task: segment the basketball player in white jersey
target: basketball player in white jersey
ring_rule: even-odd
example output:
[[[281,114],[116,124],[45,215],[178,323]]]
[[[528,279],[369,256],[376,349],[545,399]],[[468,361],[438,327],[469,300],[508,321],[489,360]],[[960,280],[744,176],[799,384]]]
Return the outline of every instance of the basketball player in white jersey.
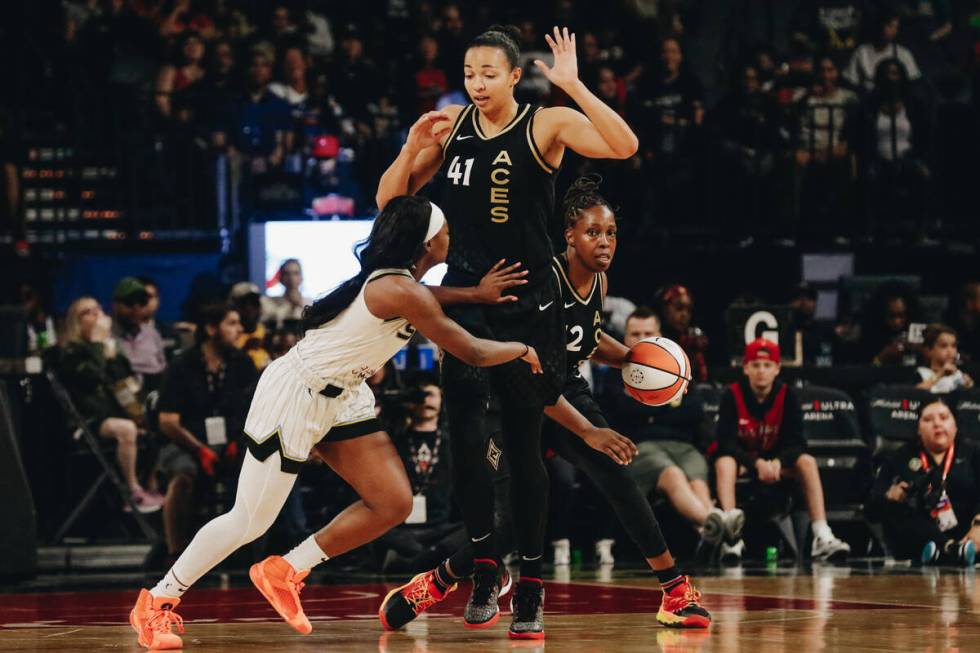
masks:
[[[416,328],[439,346],[472,366],[495,366],[521,358],[535,374],[542,372],[535,350],[525,344],[476,338],[445,316],[435,295],[417,281],[431,268],[445,260],[449,244],[448,228],[442,210],[422,197],[405,196],[392,200],[375,220],[370,237],[357,253],[362,271],[304,311],[305,338],[263,372],[256,390],[245,424],[247,449],[232,510],[205,525],[162,580],[151,590],[142,589],[129,618],[142,646],[157,650],[182,648],[181,638],[171,630],[183,631],[182,619],[174,611],[186,589],[242,545],[259,537],[272,525],[293,485],[300,467],[313,451],[357,491],[360,499],[285,556],[271,556],[249,570],[253,583],[286,621],[302,634],[312,630],[298,599],[303,580],[315,565],[373,540],[408,517],[413,503],[409,481],[396,449],[376,418],[373,394],[364,381],[403,347]],[[458,294],[449,301],[467,301]]]

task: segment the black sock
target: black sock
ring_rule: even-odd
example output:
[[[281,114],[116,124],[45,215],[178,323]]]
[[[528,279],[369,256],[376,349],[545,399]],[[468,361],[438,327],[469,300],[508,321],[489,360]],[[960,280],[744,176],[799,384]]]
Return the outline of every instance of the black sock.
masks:
[[[668,568],[660,570],[654,570],[662,587],[666,591],[668,591],[682,581],[683,577],[675,565]]]
[[[455,580],[467,578],[471,576],[474,570],[474,557],[480,557],[474,555],[472,548],[467,546],[462,548],[453,554],[443,562],[443,566],[448,574]]]
[[[520,572],[521,582],[526,578],[541,580],[542,575],[543,555],[539,555],[533,558],[529,558],[522,556],[520,562]]]

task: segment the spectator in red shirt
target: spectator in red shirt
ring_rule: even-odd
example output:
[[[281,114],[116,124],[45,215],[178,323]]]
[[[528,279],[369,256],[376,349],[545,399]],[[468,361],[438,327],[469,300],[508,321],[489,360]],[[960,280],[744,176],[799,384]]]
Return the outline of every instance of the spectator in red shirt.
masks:
[[[414,74],[415,88],[415,93],[417,101],[417,114],[435,110],[437,101],[448,89],[447,75],[438,63],[439,53],[439,46],[437,40],[431,36],[424,36],[419,43],[419,64]]]
[[[758,483],[769,486],[788,480],[799,482],[805,497],[814,535],[811,551],[812,560],[823,560],[850,552],[850,545],[834,536],[826,520],[823,491],[816,460],[804,451],[806,447],[802,432],[803,418],[799,400],[791,388],[777,378],[781,368],[779,346],[770,340],[759,338],[746,345],[743,360],[744,379],[730,385],[721,402],[717,432],[716,487],[720,508],[727,513],[736,508],[735,484],[737,477],[748,474]],[[739,530],[732,528],[721,548],[722,560],[739,561],[745,549]]]

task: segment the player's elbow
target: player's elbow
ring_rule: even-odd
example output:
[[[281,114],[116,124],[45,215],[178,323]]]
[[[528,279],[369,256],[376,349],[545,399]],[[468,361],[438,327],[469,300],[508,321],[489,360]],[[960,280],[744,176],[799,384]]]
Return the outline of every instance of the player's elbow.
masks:
[[[627,159],[635,155],[639,147],[639,141],[635,134],[630,133],[628,138],[624,139],[622,143],[618,143],[613,149],[614,158],[621,159]]]

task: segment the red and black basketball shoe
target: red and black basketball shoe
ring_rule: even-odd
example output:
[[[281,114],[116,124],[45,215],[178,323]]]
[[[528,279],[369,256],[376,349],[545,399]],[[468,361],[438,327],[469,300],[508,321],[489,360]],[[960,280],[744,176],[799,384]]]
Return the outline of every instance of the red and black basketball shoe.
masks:
[[[664,588],[662,603],[657,615],[657,621],[666,627],[681,628],[708,628],[711,622],[711,616],[700,604],[701,593],[693,586],[688,576],[682,576],[676,583]]]

